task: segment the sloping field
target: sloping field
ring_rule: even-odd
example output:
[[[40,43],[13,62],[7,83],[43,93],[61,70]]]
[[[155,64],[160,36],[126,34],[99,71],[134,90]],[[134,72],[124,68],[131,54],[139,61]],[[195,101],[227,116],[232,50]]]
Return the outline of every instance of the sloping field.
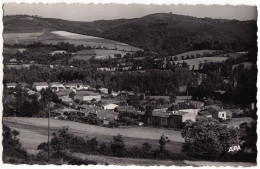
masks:
[[[115,58],[114,54],[121,54],[123,56],[127,53],[132,53],[131,51],[127,51],[113,50],[109,49],[111,50],[105,49],[91,49],[87,50],[84,50],[77,52],[75,56],[71,59],[77,59],[88,60],[94,56],[95,59],[102,59]]]
[[[168,56],[168,58],[170,58],[174,59],[176,56],[178,60],[181,60],[183,55],[184,59],[186,59],[188,55],[190,58],[193,54],[195,58],[197,54],[198,55],[204,56],[203,55],[204,53],[204,55],[208,54],[212,54],[217,52],[217,50],[198,50],[194,51],[190,51],[176,55],[172,56]]]
[[[141,49],[134,47],[130,45],[111,40],[92,36],[78,34],[64,31],[47,31],[43,32],[25,33],[4,33],[3,35],[4,39],[4,43],[14,45],[12,44],[20,43],[27,44],[32,43],[37,41],[40,42],[48,44],[56,44],[62,42],[66,42],[77,45],[81,45],[95,47],[105,47],[109,49],[113,49],[117,48],[117,50],[134,51],[142,50]]]
[[[216,56],[212,57],[205,57],[193,59],[189,59],[185,60],[175,61],[175,64],[186,62],[189,66],[190,69],[192,69],[194,65],[194,69],[194,70],[198,70],[199,68],[199,64],[202,63],[202,64],[206,62],[222,62],[228,59],[228,57],[219,57]]]
[[[145,127],[129,127],[113,128],[109,128],[69,121],[51,119],[51,133],[58,130],[63,126],[68,126],[70,132],[79,136],[83,137],[87,139],[95,137],[100,141],[111,142],[113,137],[118,134],[122,134],[125,139],[126,146],[141,146],[144,142],[148,142],[155,148],[159,147],[158,141],[161,135],[163,134],[169,137],[170,141],[166,146],[168,150],[175,152],[181,152],[181,146],[183,141],[184,141],[179,131],[170,130]],[[47,141],[47,125],[48,123],[46,118],[32,118],[12,117],[3,118],[3,123],[17,130],[21,133],[19,137],[24,147],[28,150],[35,150],[40,142]]]

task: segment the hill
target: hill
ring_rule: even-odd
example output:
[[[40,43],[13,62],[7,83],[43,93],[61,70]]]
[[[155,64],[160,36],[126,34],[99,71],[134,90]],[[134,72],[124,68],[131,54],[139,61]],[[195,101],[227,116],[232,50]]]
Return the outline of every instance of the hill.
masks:
[[[217,50],[238,51],[244,51],[256,46],[257,35],[256,37],[257,28],[256,21],[243,21],[203,18],[198,18],[187,16],[163,13],[148,15],[140,18],[111,20],[102,20],[91,22],[82,22],[68,21],[59,19],[43,18],[32,16],[23,15],[7,16],[4,17],[4,33],[13,32],[32,32],[60,30],[87,35],[95,36],[118,41],[141,48],[157,52],[163,55],[173,55],[192,50],[213,49]]]

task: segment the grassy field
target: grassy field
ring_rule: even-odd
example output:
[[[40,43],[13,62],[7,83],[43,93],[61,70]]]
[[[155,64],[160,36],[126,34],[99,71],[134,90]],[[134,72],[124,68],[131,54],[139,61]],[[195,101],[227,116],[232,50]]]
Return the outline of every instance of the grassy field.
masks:
[[[214,56],[212,57],[205,57],[193,59],[189,59],[185,60],[175,61],[175,64],[180,63],[186,62],[189,66],[190,69],[192,69],[194,65],[194,69],[194,70],[198,70],[199,66],[200,63],[211,62],[222,62],[226,60],[227,59],[229,58],[227,57],[222,57]]]
[[[4,43],[14,45],[12,44],[20,43],[27,44],[35,42],[38,40],[40,42],[50,44],[50,43],[55,44],[62,42],[67,42],[72,44],[96,47],[100,46],[101,47],[106,47],[109,49],[115,49],[116,46],[117,50],[133,51],[137,51],[141,48],[137,48],[130,45],[111,40],[92,36],[77,34],[69,32],[63,31],[44,31],[46,32],[41,31],[43,32],[23,33],[24,32],[16,33],[4,33],[3,35],[4,39]]]
[[[94,56],[95,59],[108,59],[109,57],[111,58],[115,58],[114,54],[121,54],[123,56],[127,53],[133,53],[131,52],[117,50],[97,49],[90,49],[88,50],[84,50],[77,52],[75,56],[71,59],[77,59],[88,60],[92,57]]]
[[[144,127],[132,127],[110,128],[100,127],[98,126],[75,122],[69,121],[51,119],[51,133],[58,130],[63,126],[69,126],[69,131],[74,134],[82,137],[88,139],[95,137],[100,141],[111,142],[113,137],[118,134],[122,134],[125,140],[126,146],[141,146],[145,142],[149,142],[153,148],[158,148],[159,146],[158,140],[162,134],[168,136],[171,141],[166,145],[167,149],[171,151],[176,153],[181,152],[181,146],[183,141],[184,141],[180,134],[180,132],[178,131],[163,129]],[[3,118],[3,123],[14,129],[18,130],[20,133],[19,138],[26,150],[35,151],[40,142],[47,141],[47,118],[31,118],[13,117]]]
[[[182,57],[183,55],[186,60],[187,56],[191,57],[191,55],[194,55],[196,58],[197,53],[198,54],[202,56],[204,54],[208,54],[206,53],[211,54],[212,54],[216,52],[218,50],[198,50],[194,51],[190,51],[176,55],[167,57],[168,58],[172,58],[173,60],[176,56],[178,60],[182,60]]]

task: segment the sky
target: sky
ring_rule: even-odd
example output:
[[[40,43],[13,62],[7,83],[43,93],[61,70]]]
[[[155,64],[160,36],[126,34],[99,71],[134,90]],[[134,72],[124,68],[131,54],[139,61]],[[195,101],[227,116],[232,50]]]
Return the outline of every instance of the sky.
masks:
[[[58,18],[66,20],[79,21],[109,20],[114,19],[119,19],[124,18],[128,19],[133,18],[138,18],[147,15],[155,13],[167,13],[171,12],[175,14],[194,16],[200,18],[208,17],[213,18],[231,19],[244,20],[256,20],[257,16],[257,10],[255,6],[232,6],[228,5],[224,6],[218,5],[213,5],[209,6],[203,5],[142,5],[129,5],[109,4],[105,5],[87,4],[89,5],[83,4],[45,4],[5,4],[3,10],[4,8],[4,15],[12,15],[21,14],[36,15],[41,16],[45,18]]]

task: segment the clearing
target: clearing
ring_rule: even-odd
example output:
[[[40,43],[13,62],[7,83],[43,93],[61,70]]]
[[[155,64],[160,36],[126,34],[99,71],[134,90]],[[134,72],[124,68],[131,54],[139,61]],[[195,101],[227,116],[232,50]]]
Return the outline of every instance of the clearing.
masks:
[[[228,57],[222,57],[214,56],[212,57],[206,57],[191,59],[176,61],[175,60],[175,64],[186,62],[189,66],[190,69],[192,69],[194,65],[194,69],[194,70],[198,70],[199,68],[199,64],[202,63],[202,64],[208,62],[222,62],[228,59]]]
[[[198,50],[194,51],[190,51],[176,55],[172,56],[168,56],[167,58],[172,58],[173,60],[176,56],[178,60],[182,60],[182,56],[184,56],[184,60],[185,59],[188,57],[186,56],[191,57],[192,55],[196,58],[197,55],[203,56],[204,55],[206,56],[208,54],[214,54],[218,51],[216,50]]]
[[[56,44],[62,42],[67,42],[76,45],[80,45],[103,48],[104,47],[108,49],[115,49],[123,51],[137,51],[142,49],[138,48],[137,48],[130,45],[115,41],[107,39],[91,36],[79,34],[63,31],[48,31],[46,30],[41,32],[27,33],[20,32],[18,33],[4,33],[3,35],[4,39],[4,43],[9,44],[11,45],[20,43],[25,44],[27,44],[35,42],[41,42],[47,44]]]

